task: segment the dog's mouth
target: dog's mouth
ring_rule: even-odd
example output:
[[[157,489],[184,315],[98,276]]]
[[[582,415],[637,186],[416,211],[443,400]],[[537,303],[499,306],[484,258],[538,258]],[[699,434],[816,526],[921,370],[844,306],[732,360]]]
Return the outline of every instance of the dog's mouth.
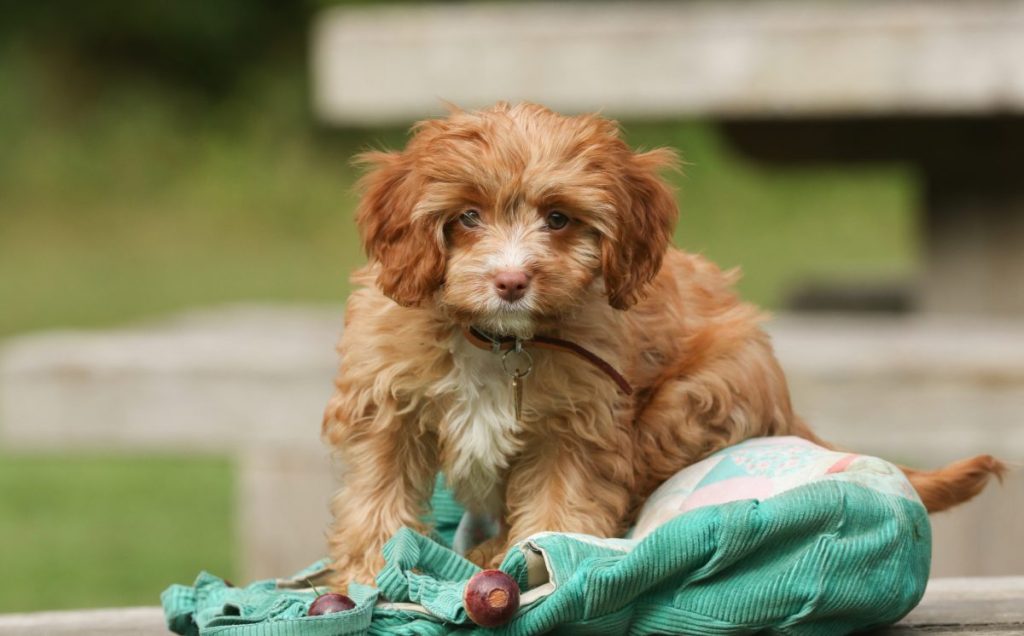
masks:
[[[556,295],[531,288],[519,298],[505,299],[485,285],[476,286],[461,286],[457,289],[447,288],[437,296],[438,306],[452,323],[465,327],[474,326],[496,335],[529,338],[536,334],[556,331],[565,318],[578,310],[580,304],[573,302],[576,298],[573,294]]]
[[[532,312],[521,303],[517,301],[516,303],[506,303],[510,306],[502,306],[499,310],[478,314],[470,323],[489,333],[500,336],[511,336],[523,338],[533,337],[536,327],[536,321]]]
[[[497,308],[497,313],[532,313],[533,309],[532,304],[525,295],[524,297],[512,300],[498,299]]]
[[[462,322],[463,326],[474,326],[496,336],[530,339],[539,334],[555,334],[561,331],[561,328],[572,314],[571,310],[547,312],[533,308],[528,308],[524,306],[510,306],[498,311],[476,313],[466,316]]]

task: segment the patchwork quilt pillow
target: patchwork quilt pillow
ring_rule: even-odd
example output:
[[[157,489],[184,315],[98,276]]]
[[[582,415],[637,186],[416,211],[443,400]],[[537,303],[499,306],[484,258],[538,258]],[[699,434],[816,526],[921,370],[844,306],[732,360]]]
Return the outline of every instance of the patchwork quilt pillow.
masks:
[[[681,514],[702,507],[746,499],[762,501],[815,481],[830,480],[861,485],[879,492],[920,503],[920,499],[901,471],[893,464],[875,457],[828,450],[802,438],[794,437],[769,437],[748,440],[719,452],[679,472],[655,491],[645,504],[630,536],[635,539],[641,539],[663,523]]]

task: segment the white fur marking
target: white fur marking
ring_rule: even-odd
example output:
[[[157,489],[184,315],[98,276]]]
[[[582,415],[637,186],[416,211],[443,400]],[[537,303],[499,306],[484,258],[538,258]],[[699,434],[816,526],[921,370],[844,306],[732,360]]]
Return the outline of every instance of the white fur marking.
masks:
[[[519,425],[515,419],[509,378],[502,372],[500,358],[491,352],[477,349],[464,340],[460,333],[451,347],[453,354],[453,369],[441,384],[454,397],[442,428],[446,433],[446,443],[451,445],[453,459],[450,465],[445,466],[446,475],[458,498],[465,504],[482,512],[499,512],[501,503],[500,494],[497,489],[510,458],[521,449],[518,439]]]
[[[500,249],[494,252],[488,260],[488,265],[493,272],[526,270],[532,256],[526,248],[524,228],[518,227],[508,231],[507,235],[501,244]]]

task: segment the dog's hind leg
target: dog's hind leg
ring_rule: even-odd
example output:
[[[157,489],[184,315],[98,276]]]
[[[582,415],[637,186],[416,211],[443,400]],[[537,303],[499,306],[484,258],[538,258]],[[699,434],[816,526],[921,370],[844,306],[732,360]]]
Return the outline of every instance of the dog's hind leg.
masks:
[[[681,364],[679,371],[667,373],[648,396],[638,414],[635,427],[640,504],[662,482],[680,470],[723,448],[752,437],[778,435],[797,435],[813,441],[818,440],[792,411],[788,389],[783,373],[773,355],[767,338],[762,332],[754,331],[714,358],[705,360],[696,369]]]

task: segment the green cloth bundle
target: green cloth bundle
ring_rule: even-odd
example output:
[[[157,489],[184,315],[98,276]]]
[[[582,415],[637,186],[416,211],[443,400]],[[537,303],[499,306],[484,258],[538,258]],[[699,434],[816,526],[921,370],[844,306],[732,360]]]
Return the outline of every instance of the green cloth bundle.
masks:
[[[555,632],[569,634],[741,634],[760,632],[787,634],[842,634],[894,623],[915,606],[923,594],[930,566],[930,528],[926,512],[899,471],[880,459],[832,452],[791,437],[744,441],[680,472],[651,497],[629,539],[607,539],[563,533],[539,533],[513,548],[500,566],[523,588],[521,607],[510,623],[494,629],[477,628],[467,617],[461,601],[465,582],[480,569],[447,547],[442,536],[428,537],[402,528],[384,548],[385,567],[377,576],[377,588],[353,585],[350,594],[358,607],[346,612],[317,617],[304,616],[313,592],[291,589],[307,577],[321,575],[322,562],[286,581],[260,581],[243,588],[230,588],[220,579],[203,572],[192,587],[172,586],[161,596],[170,629],[180,634],[288,636],[342,634],[401,634],[434,635],[471,632],[522,635]],[[753,490],[756,498],[735,498]]]

